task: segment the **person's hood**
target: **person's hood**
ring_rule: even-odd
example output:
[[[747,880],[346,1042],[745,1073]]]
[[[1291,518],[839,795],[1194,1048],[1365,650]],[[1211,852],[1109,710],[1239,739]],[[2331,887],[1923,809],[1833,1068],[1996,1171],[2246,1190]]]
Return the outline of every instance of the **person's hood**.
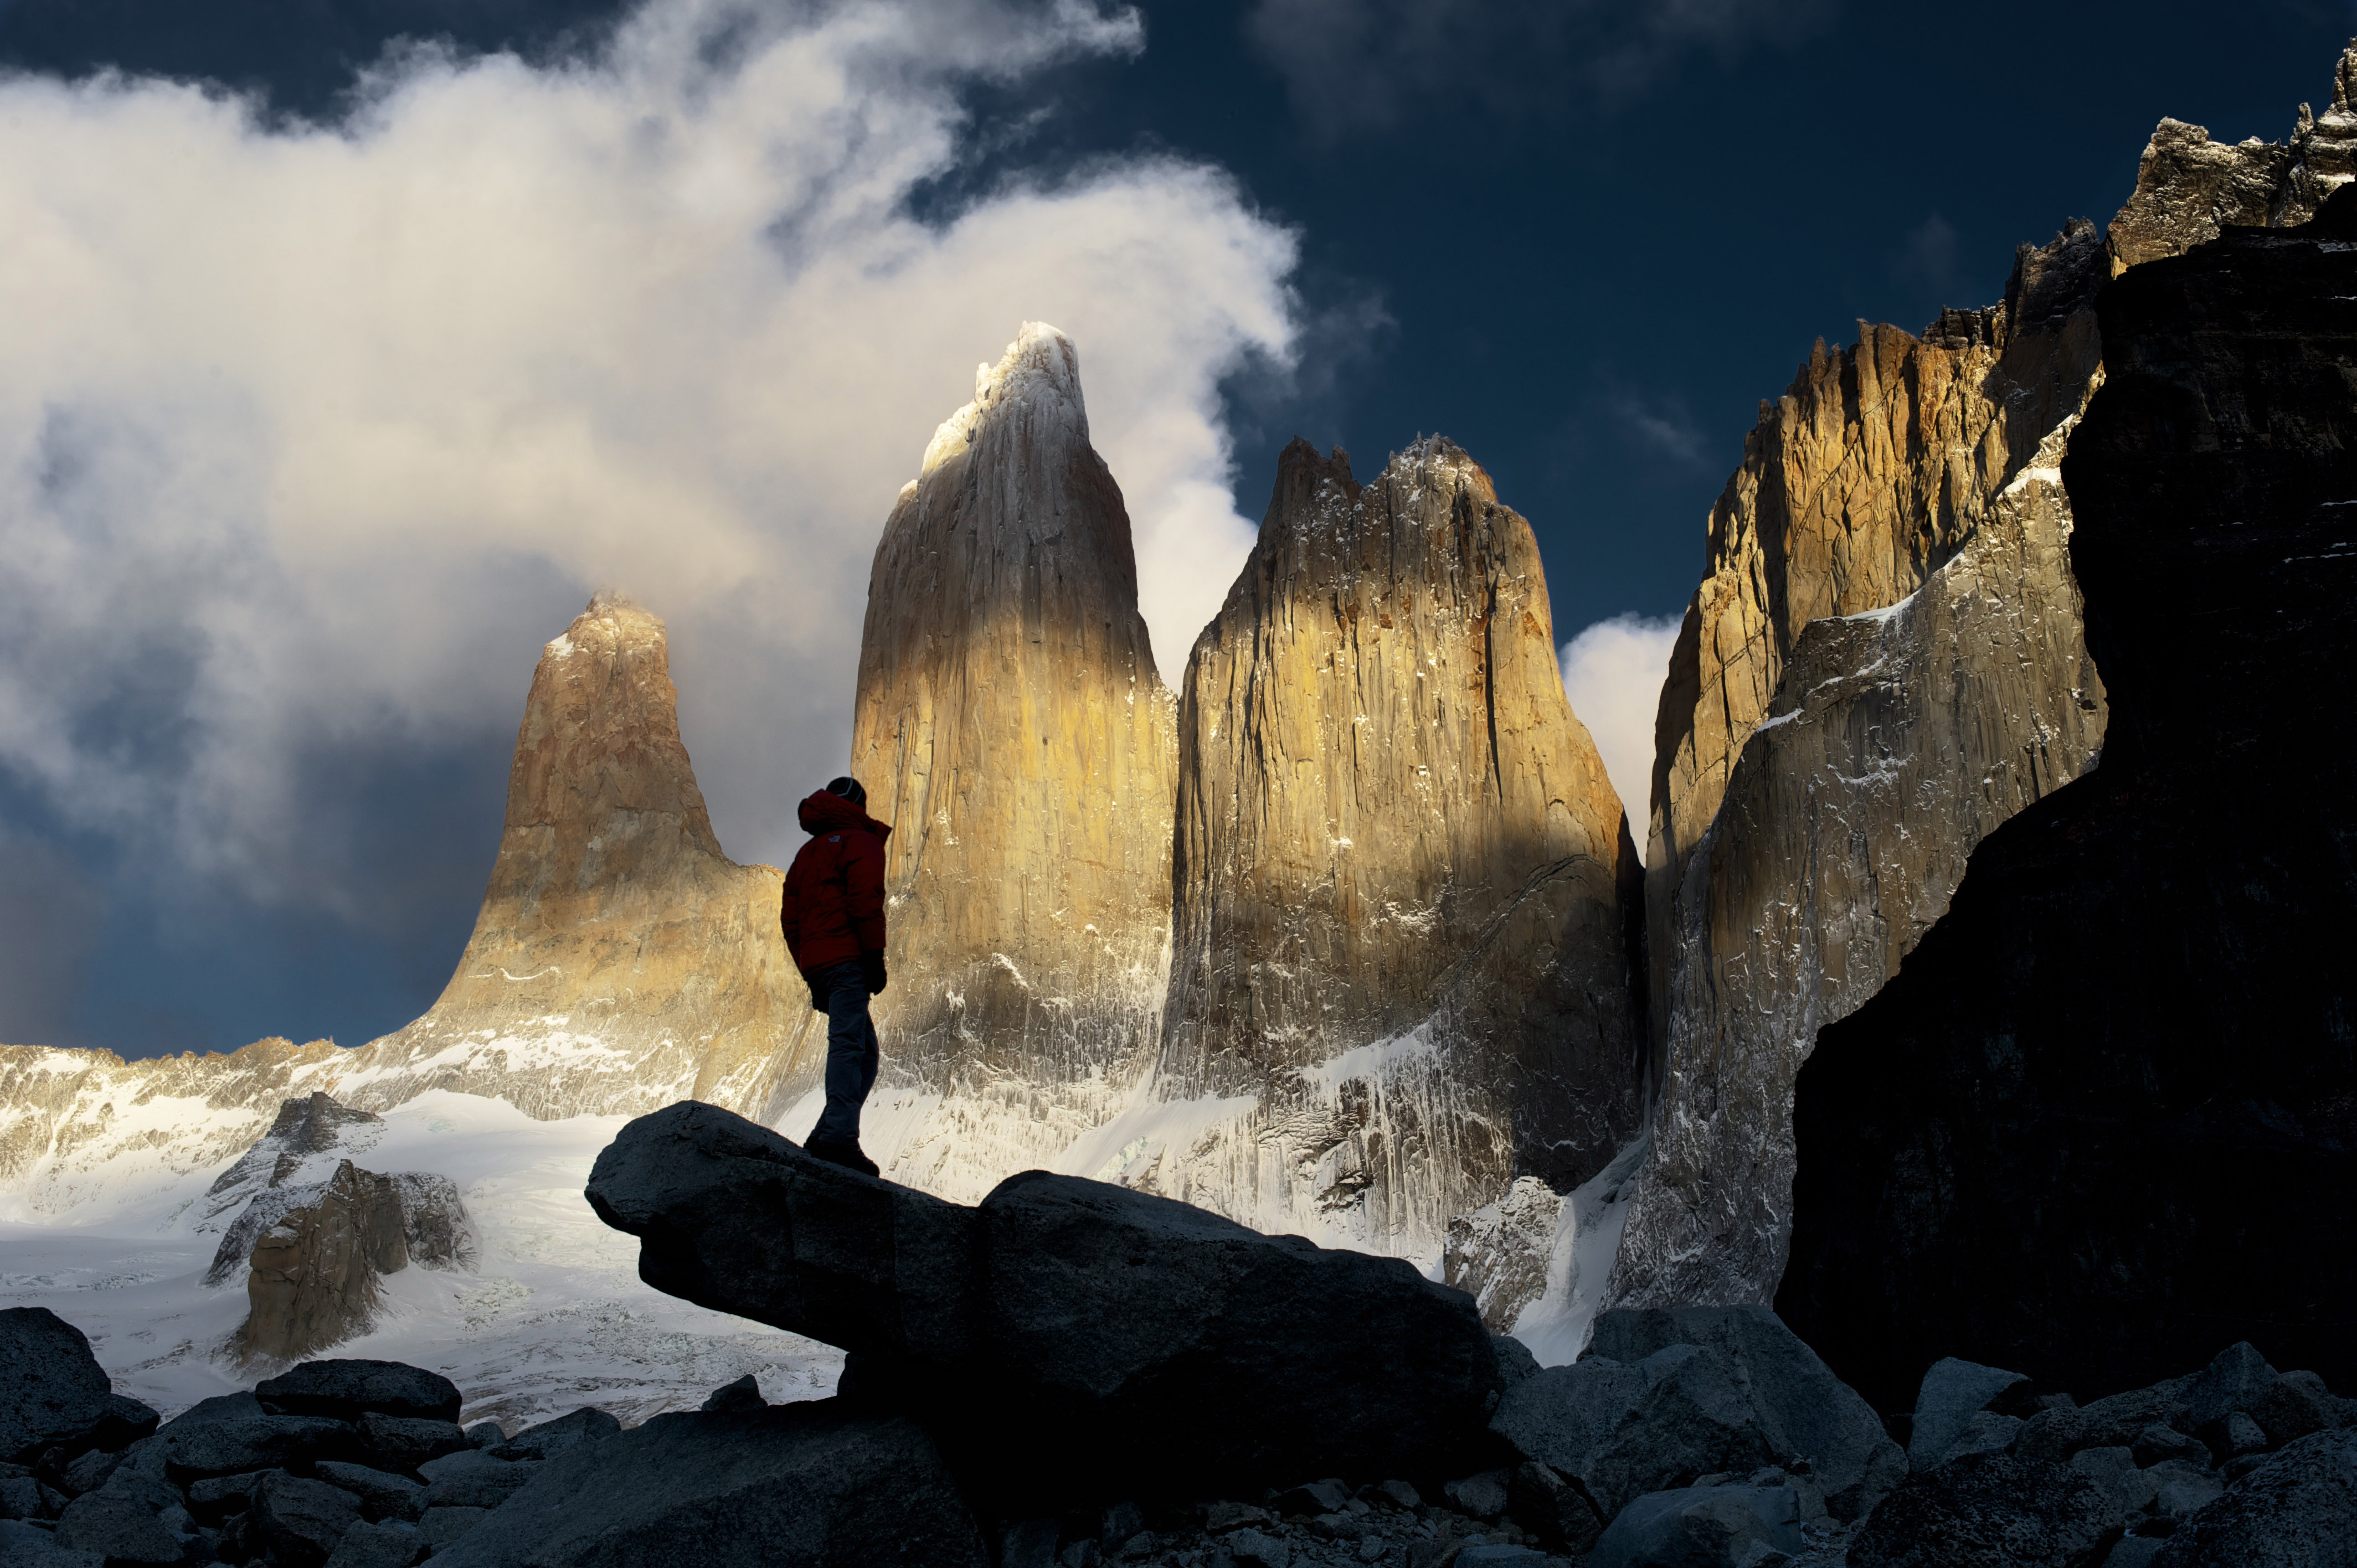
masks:
[[[880,841],[889,838],[890,827],[867,816],[864,810],[843,797],[822,789],[802,800],[798,809],[798,821],[804,831],[813,835],[852,830],[862,830],[872,833]]]

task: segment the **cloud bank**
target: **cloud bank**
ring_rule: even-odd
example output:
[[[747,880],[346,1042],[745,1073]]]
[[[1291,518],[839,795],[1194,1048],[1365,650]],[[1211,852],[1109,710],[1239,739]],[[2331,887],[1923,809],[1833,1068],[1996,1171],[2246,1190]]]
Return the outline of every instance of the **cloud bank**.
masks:
[[[1680,616],[1650,617],[1631,612],[1588,626],[1560,649],[1563,681],[1574,712],[1587,727],[1631,820],[1631,832],[1641,849],[1646,842],[1655,724],[1663,682],[1681,621]]]
[[[0,81],[0,771],[63,831],[111,843],[148,887],[228,888],[266,906],[321,909],[362,928],[382,918],[443,758],[506,750],[537,651],[601,585],[622,587],[669,620],[685,734],[724,844],[739,859],[782,859],[797,839],[783,805],[843,764],[868,564],[879,527],[932,432],[1027,317],[1056,323],[1080,345],[1094,436],[1128,497],[1156,646],[1172,671],[1226,588],[1253,536],[1232,509],[1218,383],[1243,362],[1287,362],[1295,337],[1292,235],[1256,215],[1221,170],[1165,157],[1114,159],[1057,181],[1011,181],[932,221],[910,217],[911,199],[968,156],[960,87],[1143,47],[1137,16],[1084,0],[652,0],[591,58],[551,64],[414,48],[381,63],[339,124],[265,125],[247,101],[156,80]]]

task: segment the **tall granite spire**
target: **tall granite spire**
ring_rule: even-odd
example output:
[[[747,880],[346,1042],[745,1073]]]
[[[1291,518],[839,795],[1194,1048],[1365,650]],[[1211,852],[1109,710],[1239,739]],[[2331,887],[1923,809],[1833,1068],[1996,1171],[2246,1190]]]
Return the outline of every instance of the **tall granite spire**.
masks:
[[[1174,703],[1157,674],[1138,603],[1131,531],[1119,489],[1090,442],[1074,346],[1054,328],[1028,322],[996,365],[978,368],[974,399],[940,426],[887,523],[875,557],[860,660],[851,770],[867,789],[870,813],[894,825],[887,862],[891,983],[876,1006],[886,1046],[886,1081],[940,1109],[881,1153],[895,1176],[950,1197],[974,1196],[1014,1170],[1037,1164],[1109,1115],[1121,1092],[1151,1061],[1167,962]]]
[[[1410,447],[1362,490],[1340,451],[1325,457],[1299,440],[1286,449],[1258,542],[1222,610],[1192,649],[1179,722],[1175,953],[1156,1097],[1234,1110],[1190,1140],[1170,1140],[1129,1178],[1274,1230],[1312,1229],[1377,1250],[1435,1253],[1451,1216],[1496,1199],[1517,1176],[1536,1175],[1563,1189],[1593,1174],[1636,1126],[1640,1035],[1634,924],[1640,869],[1620,802],[1562,687],[1543,571],[1533,533],[1465,452],[1437,437]]]

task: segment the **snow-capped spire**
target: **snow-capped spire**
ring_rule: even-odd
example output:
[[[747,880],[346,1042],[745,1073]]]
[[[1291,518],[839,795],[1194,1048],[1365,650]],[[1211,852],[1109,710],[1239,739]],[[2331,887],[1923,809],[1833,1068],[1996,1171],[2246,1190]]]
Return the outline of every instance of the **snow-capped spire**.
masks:
[[[974,398],[939,425],[924,453],[920,478],[970,447],[989,415],[1017,410],[1025,425],[1036,432],[1047,425],[1065,438],[1086,445],[1089,435],[1074,345],[1059,328],[1042,322],[1025,322],[996,364],[981,363],[976,366]]]

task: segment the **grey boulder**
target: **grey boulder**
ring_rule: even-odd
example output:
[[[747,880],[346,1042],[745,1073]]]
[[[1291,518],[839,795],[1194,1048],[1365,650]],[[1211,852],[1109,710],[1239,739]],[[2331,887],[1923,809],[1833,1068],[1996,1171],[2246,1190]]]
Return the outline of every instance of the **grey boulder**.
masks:
[[[280,1472],[265,1476],[255,1488],[251,1514],[253,1529],[275,1563],[288,1568],[320,1568],[348,1530],[362,1520],[361,1498],[326,1481],[298,1477]]]
[[[2061,1462],[2084,1447],[2131,1445],[2145,1429],[2156,1423],[2189,1432],[2193,1428],[2186,1396],[2197,1379],[2190,1375],[2170,1381],[2107,1397],[2081,1407],[2048,1409],[2029,1418],[2015,1438],[2012,1453],[2025,1459]]]
[[[364,1466],[335,1461],[321,1461],[314,1466],[315,1477],[360,1498],[366,1516],[372,1520],[414,1521],[423,1511],[427,1487],[404,1477]]]
[[[1848,1548],[1848,1568],[2078,1568],[2094,1562],[2121,1532],[2123,1509],[2093,1479],[2061,1464],[1988,1454],[1969,1455],[1910,1477],[1892,1492],[1862,1524]]]
[[[1629,1366],[1595,1353],[1567,1366],[1549,1368],[1510,1387],[1501,1398],[1491,1426],[1523,1460],[1535,1462],[1578,1484],[1607,1518],[1614,1517],[1640,1495],[1670,1489],[1705,1475],[1722,1472],[1749,1473],[1776,1459],[1772,1443],[1728,1359],[1715,1349],[1676,1344]]]
[[[985,1568],[987,1559],[978,1530],[931,1437],[912,1420],[864,1413],[831,1400],[782,1405],[744,1415],[668,1413],[603,1442],[581,1444],[540,1467],[533,1484],[433,1559],[436,1568],[751,1568],[757,1564],[834,1563],[931,1568]]]
[[[106,1559],[101,1552],[84,1549],[71,1549],[59,1545],[50,1531],[14,1520],[0,1520],[0,1563],[10,1568],[104,1568]]]
[[[29,1463],[52,1445],[70,1446],[91,1440],[113,1412],[110,1380],[93,1357],[82,1332],[44,1307],[15,1307],[0,1311],[0,1460]]]
[[[2279,1376],[2253,1345],[2243,1340],[2222,1351],[2194,1380],[2186,1395],[2187,1411],[2197,1432],[2236,1412],[2251,1411]]]
[[[685,1101],[631,1122],[597,1160],[587,1196],[605,1222],[640,1238],[640,1278],[686,1300],[807,1335],[851,1352],[862,1391],[879,1410],[922,1408],[964,1462],[1011,1488],[1053,1475],[1116,1490],[1133,1475],[1205,1496],[1275,1476],[1464,1473],[1503,1376],[1470,1296],[1427,1281],[1405,1261],[1320,1248],[1298,1237],[1268,1237],[1186,1204],[1080,1178],[1031,1171],[1007,1178],[971,1209],[821,1162],[767,1129],[714,1107]]]
[[[410,1568],[423,1558],[429,1544],[417,1526],[404,1522],[363,1522],[350,1527],[328,1559],[324,1568]]]
[[[544,1459],[553,1457],[582,1442],[602,1440],[621,1431],[619,1420],[603,1410],[584,1406],[565,1415],[524,1429],[488,1451],[500,1459]]]
[[[56,1544],[68,1549],[98,1552],[111,1564],[168,1565],[203,1562],[214,1555],[178,1492],[150,1465],[125,1465],[96,1490],[71,1501],[62,1513],[56,1530]]]
[[[1555,1550],[1577,1556],[1588,1551],[1603,1527],[1583,1492],[1544,1464],[1526,1461],[1514,1471],[1509,1508],[1513,1518]]]
[[[1911,1420],[1907,1458],[1910,1471],[1927,1470],[1961,1452],[1977,1452],[2004,1447],[2022,1423],[2022,1412],[1998,1404],[2007,1395],[2028,1391],[2030,1380],[2021,1374],[1947,1357],[1928,1369],[1921,1383]],[[1986,1441],[2001,1433],[2006,1442]],[[1983,1416],[1995,1416],[1995,1422],[1976,1421]],[[1997,1427],[1996,1420],[2010,1423]]]
[[[2357,1430],[2321,1433],[2298,1440],[2179,1525],[2151,1568],[2351,1568],[2357,1563]]]
[[[477,1507],[428,1507],[417,1523],[431,1553],[439,1555],[490,1518],[492,1510]]]
[[[745,1412],[764,1408],[768,1402],[760,1393],[757,1377],[748,1373],[726,1385],[714,1391],[702,1404],[701,1409],[706,1412]]]
[[[1454,1507],[1471,1517],[1483,1520],[1493,1520],[1506,1511],[1509,1505],[1512,1472],[1501,1469],[1484,1472],[1446,1484],[1443,1490]],[[1341,1505],[1329,1504],[1329,1512]],[[1280,1507],[1279,1512],[1289,1511]]]
[[[1674,1345],[1694,1345],[1714,1349],[1727,1359],[1778,1464],[1805,1459],[1832,1514],[1846,1520],[1860,1517],[1906,1475],[1908,1460],[1867,1401],[1837,1378],[1817,1354],[1765,1305],[1615,1310],[1598,1317],[1588,1353],[1633,1363]]]
[[[266,1414],[251,1391],[242,1391],[231,1394],[211,1396],[188,1408],[165,1424],[167,1428],[184,1430],[224,1421],[255,1419]]]
[[[399,1417],[367,1412],[356,1423],[361,1443],[378,1467],[407,1473],[430,1459],[472,1447],[461,1428],[452,1422]]]
[[[324,1416],[353,1423],[368,1412],[405,1418],[456,1421],[461,1400],[456,1386],[439,1374],[403,1363],[355,1359],[307,1360],[281,1375],[257,1384],[253,1394],[264,1410],[278,1414]]]
[[[1794,1556],[1804,1549],[1799,1496],[1791,1487],[1722,1485],[1663,1490],[1635,1498],[1605,1529],[1587,1558],[1587,1568],[1727,1568],[1760,1560],[1760,1547]]]
[[[471,1449],[438,1457],[418,1467],[426,1484],[422,1505],[426,1508],[497,1508],[532,1481],[541,1467],[536,1461],[502,1459],[484,1451]]]
[[[303,1467],[317,1457],[355,1457],[360,1444],[354,1429],[341,1422],[317,1417],[267,1414],[247,1418],[212,1421],[194,1425],[177,1421],[161,1429],[156,1437],[166,1471],[173,1480],[184,1483],[199,1478],[288,1466]]]

